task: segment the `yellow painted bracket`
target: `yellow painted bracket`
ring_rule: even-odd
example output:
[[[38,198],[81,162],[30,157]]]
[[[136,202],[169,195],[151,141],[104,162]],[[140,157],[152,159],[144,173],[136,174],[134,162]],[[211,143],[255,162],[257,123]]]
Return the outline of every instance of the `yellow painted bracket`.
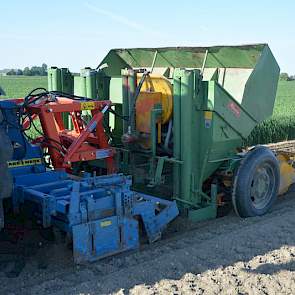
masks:
[[[277,158],[279,162],[280,172],[280,180],[279,195],[286,193],[291,185],[294,183],[295,183],[295,170],[292,166],[292,164],[291,160],[289,156],[284,154],[279,154],[278,153]]]

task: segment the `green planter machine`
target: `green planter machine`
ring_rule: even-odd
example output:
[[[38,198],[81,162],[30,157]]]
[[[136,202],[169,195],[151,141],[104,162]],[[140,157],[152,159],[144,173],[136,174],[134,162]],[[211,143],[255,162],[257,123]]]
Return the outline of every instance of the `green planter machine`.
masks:
[[[103,100],[110,99],[114,105],[105,118],[105,130],[115,151],[115,155],[118,171],[133,176],[133,189],[145,193],[176,200],[181,214],[195,221],[216,217],[219,211],[232,205],[240,217],[261,215],[267,212],[274,202],[279,191],[284,192],[292,181],[289,172],[293,172],[290,162],[291,156],[275,146],[258,146],[250,148],[243,147],[243,143],[256,125],[272,115],[280,69],[268,45],[264,44],[238,46],[186,47],[115,49],[110,51],[95,70],[87,68],[83,70],[80,77],[75,77],[75,86],[70,88],[75,90],[75,94]],[[101,172],[104,168],[101,162],[95,161],[83,166],[85,170]]]

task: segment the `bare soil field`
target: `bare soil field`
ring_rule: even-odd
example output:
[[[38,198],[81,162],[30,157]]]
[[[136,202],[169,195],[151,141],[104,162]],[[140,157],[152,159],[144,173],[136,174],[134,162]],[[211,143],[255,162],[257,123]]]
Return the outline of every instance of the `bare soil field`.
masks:
[[[170,227],[162,240],[152,245],[145,245],[138,251],[123,254],[84,266],[73,265],[71,253],[63,244],[57,244],[33,235],[27,238],[31,244],[26,243],[25,258],[19,257],[19,264],[23,263],[24,267],[18,277],[13,278],[9,277],[15,266],[12,258],[2,253],[0,256],[5,263],[0,264],[0,294],[46,295],[51,294],[137,294],[141,295],[148,294],[295,294],[295,193],[291,192],[278,200],[271,213],[261,217],[250,218],[244,220],[239,218],[232,212],[227,216],[213,220],[192,225],[179,220]]]

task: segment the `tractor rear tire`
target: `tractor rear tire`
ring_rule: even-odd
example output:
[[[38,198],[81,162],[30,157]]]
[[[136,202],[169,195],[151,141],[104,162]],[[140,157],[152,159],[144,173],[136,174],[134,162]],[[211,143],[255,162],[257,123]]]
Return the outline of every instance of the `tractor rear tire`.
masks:
[[[232,197],[233,206],[236,212],[239,216],[244,218],[265,215],[273,205],[277,198],[280,181],[280,173],[279,164],[277,159],[271,150],[264,146],[257,146],[248,152],[238,168],[235,174]]]

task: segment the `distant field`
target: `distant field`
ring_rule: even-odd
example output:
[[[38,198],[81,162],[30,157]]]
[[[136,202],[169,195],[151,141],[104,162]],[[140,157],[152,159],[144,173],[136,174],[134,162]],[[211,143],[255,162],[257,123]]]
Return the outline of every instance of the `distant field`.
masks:
[[[278,87],[277,95],[274,110],[273,116],[260,124],[255,128],[249,137],[245,142],[245,145],[251,145],[282,141],[286,140],[295,139],[295,81],[280,81]],[[0,76],[0,87],[6,92],[6,96],[3,98],[14,98],[23,97],[35,88],[40,87],[47,88],[47,77],[15,76]]]
[[[6,98],[10,97],[11,98],[23,97],[25,95],[34,88],[41,87],[47,88],[47,77],[32,76],[0,76],[0,86],[6,93]],[[277,98],[275,110],[275,113],[282,112],[289,112],[289,104],[285,104],[285,100],[289,100],[293,101],[293,97],[295,100],[295,81],[280,81],[278,87]]]
[[[23,97],[35,88],[40,87],[48,88],[47,87],[47,77],[45,76],[39,77],[41,76],[0,76],[0,87],[5,91],[6,95],[6,96],[0,98],[18,98]]]
[[[283,115],[292,111],[292,115],[294,111],[294,109],[290,109],[290,105],[294,108],[295,106],[295,81],[280,81],[278,87],[276,102],[274,112],[275,115]]]

